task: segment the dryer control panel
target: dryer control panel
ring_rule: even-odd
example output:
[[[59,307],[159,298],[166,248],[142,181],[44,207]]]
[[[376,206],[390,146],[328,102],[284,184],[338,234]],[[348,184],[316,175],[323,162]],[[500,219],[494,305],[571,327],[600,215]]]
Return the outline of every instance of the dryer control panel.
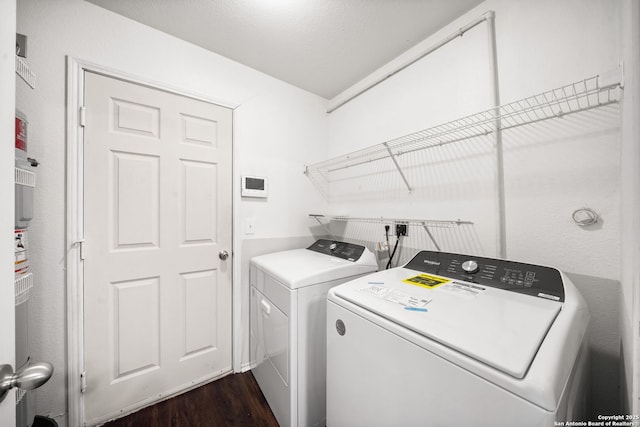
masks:
[[[511,261],[442,252],[422,251],[404,266],[406,268],[483,285],[557,301],[564,302],[564,289],[563,280],[559,271],[553,268]]]
[[[319,239],[310,246],[307,249],[327,255],[336,257],[355,262],[360,258],[365,249],[364,246],[338,241],[323,239]]]

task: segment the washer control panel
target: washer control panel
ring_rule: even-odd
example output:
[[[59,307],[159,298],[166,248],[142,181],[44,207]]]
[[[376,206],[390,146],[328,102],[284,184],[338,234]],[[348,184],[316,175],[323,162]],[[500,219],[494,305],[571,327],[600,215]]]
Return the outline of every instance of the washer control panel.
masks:
[[[350,243],[323,239],[319,239],[306,249],[318,252],[323,254],[340,258],[354,262],[360,258],[365,249],[364,246],[352,244]]]
[[[553,268],[511,261],[442,252],[421,251],[404,267],[406,268],[465,281],[562,302],[564,301],[564,286],[560,272]]]

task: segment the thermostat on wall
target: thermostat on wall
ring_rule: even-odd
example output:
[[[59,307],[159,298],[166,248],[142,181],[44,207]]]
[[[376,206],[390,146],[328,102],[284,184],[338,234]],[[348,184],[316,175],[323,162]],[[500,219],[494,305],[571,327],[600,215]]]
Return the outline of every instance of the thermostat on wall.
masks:
[[[242,176],[241,179],[242,183],[241,196],[246,197],[254,197],[267,198],[267,178],[263,177],[251,176]]]

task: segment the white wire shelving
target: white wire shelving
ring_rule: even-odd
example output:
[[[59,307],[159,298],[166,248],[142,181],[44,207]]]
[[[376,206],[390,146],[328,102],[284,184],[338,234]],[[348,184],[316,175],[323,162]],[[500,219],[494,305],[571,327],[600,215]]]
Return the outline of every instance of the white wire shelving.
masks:
[[[433,233],[434,229],[456,229],[463,226],[471,226],[475,225],[472,221],[452,220],[411,219],[405,218],[369,217],[358,217],[343,215],[333,215],[311,214],[308,216],[313,218],[322,226],[329,236],[336,237],[330,227],[330,222],[356,223],[368,225],[387,225],[404,224],[408,227],[416,229],[423,229],[431,244],[438,250],[442,250],[442,244],[438,242],[437,236]],[[389,232],[392,236],[394,233],[393,228]],[[364,232],[368,234],[371,230],[368,229]],[[361,237],[371,237],[369,236],[358,236]],[[344,236],[348,238],[353,236]]]
[[[36,174],[34,173],[18,167],[14,167],[14,182],[19,185],[31,187],[36,187]]]
[[[36,75],[22,59],[16,55],[16,74],[23,79],[23,81],[33,89],[35,89],[36,79]]]
[[[442,145],[488,135],[501,131],[600,107],[618,102],[621,85],[621,77],[616,69],[613,82],[598,75],[547,91],[426,129],[368,147],[351,153],[306,166],[304,172],[320,189],[327,188],[333,172],[385,159],[391,159],[401,176],[408,190],[411,191],[411,185],[407,180],[397,159],[401,155]]]
[[[31,289],[33,288],[33,274],[30,272],[18,276],[14,281],[15,293],[15,305],[17,306],[25,302],[29,299]]]
[[[473,222],[459,220],[440,220],[418,219],[397,218],[377,217],[355,217],[347,215],[335,215],[313,214],[308,215],[320,222],[323,219],[333,221],[355,222],[383,224],[396,223],[401,223],[413,226],[431,226],[448,227],[456,225],[473,224]]]

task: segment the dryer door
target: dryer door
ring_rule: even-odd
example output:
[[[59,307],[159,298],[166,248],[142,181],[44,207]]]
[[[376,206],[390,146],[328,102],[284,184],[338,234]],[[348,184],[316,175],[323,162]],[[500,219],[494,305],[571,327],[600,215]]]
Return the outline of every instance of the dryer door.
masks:
[[[250,321],[251,327],[251,359],[252,367],[257,366],[268,360],[284,383],[288,385],[289,379],[289,374],[288,370],[289,362],[289,326],[287,316],[281,311],[263,294],[254,287],[251,287],[251,317]]]
[[[291,402],[289,398],[290,391],[289,376],[289,325],[287,316],[279,309],[263,294],[254,287],[251,287],[251,354],[256,363],[252,365],[252,372],[276,418],[281,426],[290,426],[290,420]]]

